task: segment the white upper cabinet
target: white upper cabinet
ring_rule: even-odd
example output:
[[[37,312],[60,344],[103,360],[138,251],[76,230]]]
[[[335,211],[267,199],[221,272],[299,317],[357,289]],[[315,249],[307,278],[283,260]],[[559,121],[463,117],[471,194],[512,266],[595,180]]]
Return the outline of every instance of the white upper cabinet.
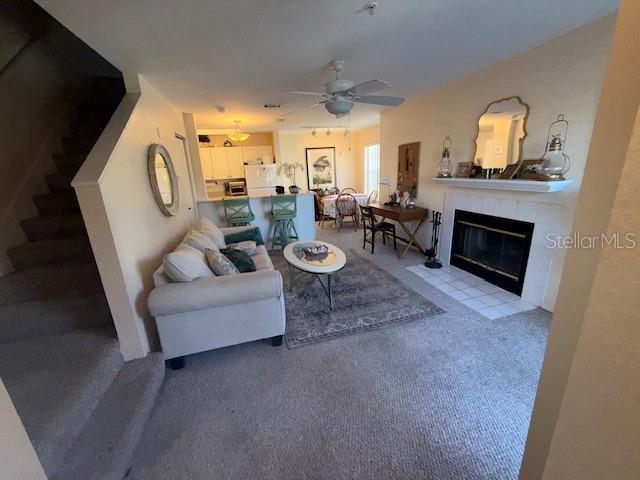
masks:
[[[244,164],[257,162],[270,163],[274,163],[273,150],[271,146],[249,146],[245,147],[204,147],[200,148],[200,156],[203,175],[206,180],[218,179],[241,178],[245,177],[244,168]]]

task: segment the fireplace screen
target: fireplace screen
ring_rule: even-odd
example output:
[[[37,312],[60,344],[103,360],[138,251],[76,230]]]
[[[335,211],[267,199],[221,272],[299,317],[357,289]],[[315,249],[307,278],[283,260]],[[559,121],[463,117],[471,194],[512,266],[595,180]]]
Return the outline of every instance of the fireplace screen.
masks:
[[[531,223],[456,210],[450,263],[518,295],[522,293],[526,268],[534,225]]]

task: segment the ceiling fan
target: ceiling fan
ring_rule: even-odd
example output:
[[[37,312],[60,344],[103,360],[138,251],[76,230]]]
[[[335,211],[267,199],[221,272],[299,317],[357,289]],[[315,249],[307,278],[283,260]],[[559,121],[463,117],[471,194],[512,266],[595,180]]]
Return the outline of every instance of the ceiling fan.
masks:
[[[398,106],[404,102],[404,97],[384,96],[373,96],[368,94],[385,89],[392,86],[382,80],[376,79],[357,84],[341,78],[345,63],[345,59],[335,59],[330,62],[331,69],[336,72],[336,79],[325,83],[323,93],[296,91],[286,92],[290,94],[322,97],[322,100],[288,112],[283,115],[290,115],[297,112],[323,105],[328,112],[339,118],[349,114],[355,103],[359,103],[388,106]]]

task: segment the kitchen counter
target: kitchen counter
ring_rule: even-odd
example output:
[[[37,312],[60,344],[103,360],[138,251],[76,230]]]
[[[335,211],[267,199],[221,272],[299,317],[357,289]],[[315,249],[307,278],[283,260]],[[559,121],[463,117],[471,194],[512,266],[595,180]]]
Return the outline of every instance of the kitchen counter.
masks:
[[[215,201],[220,201],[224,199],[231,199],[254,198],[270,198],[273,194],[250,194],[248,195],[237,195],[233,196],[227,195],[209,195],[207,200],[203,201],[199,201],[199,203],[203,203]],[[297,196],[314,195],[313,193],[309,192],[301,192],[297,194]]]
[[[209,197],[208,201],[198,201],[198,209],[199,215],[209,219],[219,226],[228,226],[222,200],[227,199],[249,198],[250,205],[256,219],[251,224],[258,226],[269,249],[273,233],[273,224],[271,216],[271,197],[276,195],[261,194],[253,196],[225,196]],[[296,194],[297,210],[297,215],[294,221],[300,240],[309,241],[315,239],[315,217],[314,194],[309,192],[303,192]]]

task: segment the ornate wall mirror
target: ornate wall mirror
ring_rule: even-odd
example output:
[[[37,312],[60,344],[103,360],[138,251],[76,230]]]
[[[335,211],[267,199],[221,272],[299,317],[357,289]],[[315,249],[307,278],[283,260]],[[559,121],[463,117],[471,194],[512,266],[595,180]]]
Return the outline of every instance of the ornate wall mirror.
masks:
[[[479,165],[484,169],[504,169],[509,165],[520,163],[522,152],[522,144],[526,134],[526,124],[529,108],[527,104],[523,102],[520,97],[514,96],[491,103],[480,117],[478,123],[478,133],[476,139],[475,155],[473,160],[475,165]]]
[[[169,216],[175,215],[177,211],[179,199],[178,185],[176,173],[169,153],[165,147],[159,144],[152,144],[148,151],[148,156],[147,167],[152,190],[157,204],[164,215]]]

